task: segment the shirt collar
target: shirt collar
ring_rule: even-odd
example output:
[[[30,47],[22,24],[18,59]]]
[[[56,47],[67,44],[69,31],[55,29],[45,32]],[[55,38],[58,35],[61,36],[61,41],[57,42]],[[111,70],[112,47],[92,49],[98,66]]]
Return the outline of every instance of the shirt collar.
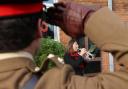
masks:
[[[28,52],[24,51],[17,51],[19,52],[14,52],[4,53],[0,53],[0,60],[5,60],[9,58],[21,57],[28,58],[32,60],[34,60],[33,56],[31,56],[33,55]]]

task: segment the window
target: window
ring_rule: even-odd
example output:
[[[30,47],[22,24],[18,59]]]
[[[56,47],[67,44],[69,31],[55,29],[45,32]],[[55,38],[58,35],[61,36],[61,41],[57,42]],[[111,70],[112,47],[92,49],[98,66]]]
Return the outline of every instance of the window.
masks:
[[[49,30],[48,33],[47,33],[44,35],[50,36],[52,36],[50,37],[55,39],[53,40],[60,41],[60,35],[59,28],[57,26],[49,25],[48,30]],[[59,1],[57,0],[45,0],[42,2],[46,5],[46,9],[47,8],[54,5],[52,4]]]

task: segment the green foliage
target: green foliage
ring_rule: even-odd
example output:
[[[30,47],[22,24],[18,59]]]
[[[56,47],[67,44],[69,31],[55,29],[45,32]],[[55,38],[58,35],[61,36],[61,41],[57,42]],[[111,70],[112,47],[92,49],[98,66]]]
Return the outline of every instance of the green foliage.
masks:
[[[41,41],[41,46],[37,55],[35,58],[35,62],[36,62],[38,66],[42,66],[41,65],[48,55],[48,54],[52,54],[57,55],[62,58],[63,58],[65,50],[64,46],[60,43],[56,41],[55,41],[52,39],[48,37],[49,38],[42,38]],[[47,64],[50,66],[48,67],[51,67],[55,65],[52,63]]]

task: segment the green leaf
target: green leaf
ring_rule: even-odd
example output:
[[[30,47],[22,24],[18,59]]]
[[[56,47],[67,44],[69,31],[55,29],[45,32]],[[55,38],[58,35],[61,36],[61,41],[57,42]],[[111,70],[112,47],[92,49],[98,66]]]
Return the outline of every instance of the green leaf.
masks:
[[[57,55],[62,58],[63,58],[65,52],[65,48],[62,44],[57,41],[55,41],[52,39],[48,37],[49,38],[42,38],[41,41],[41,45],[40,43],[41,46],[38,52],[36,58],[35,56],[35,61],[38,66],[42,66],[41,65],[48,55],[48,54],[52,54]],[[54,65],[54,63],[50,62],[48,65],[49,68],[52,68]]]

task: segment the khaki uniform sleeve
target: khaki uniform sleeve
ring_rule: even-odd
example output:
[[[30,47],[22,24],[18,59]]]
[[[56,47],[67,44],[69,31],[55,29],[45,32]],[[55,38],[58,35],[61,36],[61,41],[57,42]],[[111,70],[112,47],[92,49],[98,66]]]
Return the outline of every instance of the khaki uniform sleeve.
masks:
[[[101,49],[99,50],[110,52],[112,53],[114,58],[119,63],[117,64],[124,65],[125,68],[128,69],[128,52],[127,54],[128,48],[128,34],[127,36],[128,32],[128,24],[124,23],[126,22],[121,21],[119,17],[113,12],[106,7],[104,8],[103,8],[93,13],[88,20],[86,24],[85,22],[85,30],[84,28],[85,33],[94,44],[96,44],[97,47]]]
[[[125,49],[123,45],[127,45],[128,47],[128,42],[127,38],[128,38],[127,32],[128,34],[128,29],[126,24],[122,21],[120,19],[117,15],[106,7],[103,8],[97,11],[92,14],[87,22],[86,24],[85,22],[85,33],[92,41],[93,42],[102,50],[108,50],[106,51],[116,50],[120,50]]]
[[[72,69],[69,65],[64,65],[63,68],[57,68],[57,67],[50,70],[44,74],[37,84],[36,89],[98,89],[97,86],[98,82],[97,77],[91,78],[90,78],[79,76],[74,75],[74,73]]]
[[[50,70],[44,74],[38,82],[36,88],[34,89],[127,89],[128,79],[127,74],[128,76],[128,73],[126,72],[117,72],[113,73],[99,74],[95,76],[92,77],[82,76],[75,75],[72,69],[69,65],[65,65],[61,68],[57,68],[57,67]]]
[[[44,74],[40,79],[38,83],[37,84],[36,89],[66,89],[68,82],[69,84],[70,77],[73,73],[74,74],[72,67],[68,65],[64,65],[64,66],[60,68],[61,67],[56,67],[52,69],[51,69],[45,73]]]

